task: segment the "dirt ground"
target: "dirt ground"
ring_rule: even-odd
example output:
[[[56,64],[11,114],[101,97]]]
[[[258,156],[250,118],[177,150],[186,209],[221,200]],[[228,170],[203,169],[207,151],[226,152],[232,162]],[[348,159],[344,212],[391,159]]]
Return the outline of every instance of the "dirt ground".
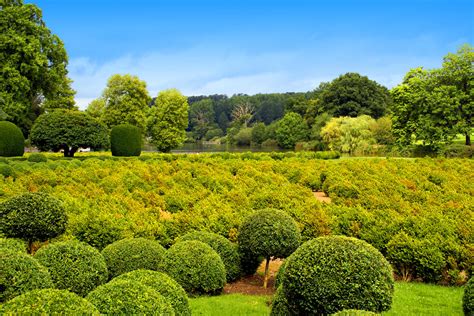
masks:
[[[319,191],[315,192],[313,192],[315,198],[320,201],[324,203],[331,203],[331,199],[330,197],[326,195],[326,193]]]
[[[275,279],[278,270],[282,263],[282,261],[278,259],[270,261],[269,272],[270,277],[269,279],[267,289],[263,289],[263,284],[265,265],[265,261],[261,264],[255,275],[245,277],[237,281],[232,283],[228,283],[224,288],[224,293],[227,294],[237,293],[251,295],[273,295],[276,290],[274,287]]]

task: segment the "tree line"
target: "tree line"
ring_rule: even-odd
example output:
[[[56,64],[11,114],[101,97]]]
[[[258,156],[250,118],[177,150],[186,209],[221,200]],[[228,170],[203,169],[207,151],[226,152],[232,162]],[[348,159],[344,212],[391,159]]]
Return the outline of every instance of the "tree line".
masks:
[[[312,91],[249,95],[241,94],[232,95],[184,96],[176,89],[160,92],[154,99],[150,96],[145,82],[129,74],[111,76],[102,94],[89,104],[85,113],[89,119],[104,125],[109,129],[120,124],[131,124],[141,128],[144,136],[160,150],[167,151],[187,141],[215,141],[241,145],[275,146],[316,150],[328,148],[346,152],[363,151],[380,145],[407,146],[411,144],[421,144],[436,148],[453,142],[459,135],[463,135],[465,144],[470,145],[473,128],[474,98],[473,88],[474,76],[474,48],[466,43],[455,52],[444,56],[441,68],[435,69],[416,68],[409,71],[401,83],[390,90],[365,76],[355,73],[346,73],[329,82],[322,83]],[[22,0],[5,0],[0,11],[0,62],[2,75],[0,79],[0,120],[10,121],[20,127],[25,137],[29,137],[34,123],[42,115],[58,110],[79,111],[74,101],[74,95],[67,69],[68,59],[63,42],[45,26],[40,8],[32,4],[24,4]]]

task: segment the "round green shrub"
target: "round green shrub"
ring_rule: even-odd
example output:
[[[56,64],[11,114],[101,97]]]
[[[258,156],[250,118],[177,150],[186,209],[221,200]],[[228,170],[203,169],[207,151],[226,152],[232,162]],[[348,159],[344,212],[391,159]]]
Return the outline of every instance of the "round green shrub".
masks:
[[[78,294],[84,296],[98,286],[106,282],[108,274],[105,260],[98,250],[91,246],[78,241],[66,241],[64,242],[57,242],[41,248],[36,252],[35,257],[39,262],[49,270],[55,287],[59,289],[65,289]]]
[[[176,243],[167,250],[164,262],[164,268],[165,272],[178,282],[188,294],[202,294],[206,293],[213,294],[221,292],[226,282],[226,274],[225,267],[219,255],[208,245],[202,242],[201,241],[184,241]]]
[[[48,288],[53,287],[50,275],[47,269],[40,264],[39,262],[29,255],[20,253],[6,249],[1,249],[0,254],[0,290],[0,302],[8,300],[23,293],[36,289]]]
[[[155,270],[159,270],[163,263],[164,257],[166,250],[156,241],[143,238],[129,238],[117,241],[109,245],[102,250],[102,255],[103,255],[109,271],[109,277],[112,278],[124,273],[139,269]]]
[[[13,238],[0,238],[0,251],[6,251],[6,250],[15,252],[20,253],[25,253],[27,252],[27,248],[25,242],[19,239]]]
[[[10,122],[4,121],[0,121],[0,156],[9,157],[18,156],[22,156],[24,153],[24,146],[25,140],[22,131],[14,124]]]
[[[273,298],[270,315],[273,316],[286,316],[291,315],[288,304],[287,300],[284,294],[283,289],[281,286],[279,286]]]
[[[362,309],[375,312],[387,311],[391,306],[394,287],[394,283],[391,266],[381,253],[368,243],[354,238],[339,236],[331,236],[329,237],[321,237],[308,241],[296,250],[288,259],[283,280],[283,288],[290,308],[300,314],[314,313],[329,314],[345,309]]]
[[[141,152],[142,142],[142,134],[141,129],[137,127],[129,124],[124,124],[113,127],[111,131],[111,150],[113,156],[140,156]]]
[[[197,240],[203,242],[207,244],[214,250],[219,254],[225,266],[226,270],[227,282],[232,282],[239,278],[241,274],[240,269],[240,258],[238,250],[238,246],[234,244],[224,237],[213,233],[203,232],[199,232],[191,232],[179,238],[178,241],[191,240]]]
[[[141,283],[134,281],[118,280],[100,286],[88,294],[86,299],[96,306],[100,313],[110,315],[175,315],[174,311],[170,303],[160,294],[152,288]]]
[[[141,270],[143,269],[125,273],[115,278],[110,282],[114,282],[119,280],[136,281],[152,288],[160,294],[164,296],[171,305],[177,315],[191,315],[191,311],[189,307],[188,297],[181,285],[164,273],[150,270]]]
[[[67,218],[61,202],[55,198],[47,194],[41,193],[27,193],[14,197],[0,204],[0,232],[7,237],[20,238],[29,241],[30,245],[34,241],[44,241],[57,236],[61,234],[65,231],[67,223]]]
[[[252,254],[255,256],[262,256],[266,258],[274,257],[275,258],[284,258],[288,256],[297,249],[300,243],[300,233],[296,223],[288,214],[283,211],[275,209],[263,209],[255,212],[246,218],[240,228],[238,237],[239,245],[243,252]]]
[[[279,268],[275,279],[275,287],[278,288],[283,282],[284,275],[286,267],[288,260],[288,259],[284,261]]]
[[[27,159],[30,162],[36,162],[34,163],[42,162],[46,162],[48,161],[47,157],[43,154],[39,153],[33,153],[29,155]]]
[[[465,286],[464,292],[462,300],[464,315],[469,316],[470,316],[474,315],[474,278],[471,277],[468,281]]]
[[[1,175],[6,178],[9,177],[13,177],[15,174],[14,169],[10,166],[6,164],[2,163],[0,163],[0,175]]]
[[[42,289],[40,290],[34,290],[16,297],[6,303],[0,307],[0,314],[11,315],[99,315],[99,312],[93,304],[78,295],[65,290],[49,289]]]
[[[381,315],[370,311],[361,310],[351,309],[346,309],[348,310],[343,310],[338,312],[334,314],[331,315],[334,316],[372,316]]]

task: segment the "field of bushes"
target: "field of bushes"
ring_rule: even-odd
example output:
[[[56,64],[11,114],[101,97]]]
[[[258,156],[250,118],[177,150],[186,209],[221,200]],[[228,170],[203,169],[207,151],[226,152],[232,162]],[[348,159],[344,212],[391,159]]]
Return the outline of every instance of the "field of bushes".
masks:
[[[60,239],[67,239],[73,236],[100,249],[117,240],[128,237],[143,237],[155,239],[168,248],[176,238],[192,230],[204,230],[219,234],[235,242],[242,219],[256,209],[275,208],[285,211],[295,219],[301,231],[303,241],[322,235],[347,235],[367,241],[383,253],[392,264],[400,278],[455,284],[463,284],[472,272],[474,257],[474,161],[458,159],[349,159],[321,160],[314,153],[228,154],[169,155],[157,154],[145,154],[137,158],[115,158],[101,153],[82,154],[77,159],[66,159],[54,154],[46,155],[47,161],[31,162],[38,159],[17,158],[3,159],[0,165],[0,202],[25,192],[46,192],[63,201],[69,218],[68,230]],[[312,191],[325,191],[333,201],[329,204],[318,202]]]

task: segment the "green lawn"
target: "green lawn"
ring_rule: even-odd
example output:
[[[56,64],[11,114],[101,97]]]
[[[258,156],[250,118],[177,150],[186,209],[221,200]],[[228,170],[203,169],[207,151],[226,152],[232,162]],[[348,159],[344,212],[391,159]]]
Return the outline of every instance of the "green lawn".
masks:
[[[382,315],[426,315],[432,316],[441,315],[445,316],[452,315],[463,315],[462,311],[461,302],[463,291],[463,287],[446,287],[427,284],[396,282],[395,293],[392,309]],[[211,297],[203,297],[190,299],[190,303],[193,315],[225,316],[228,315],[268,315],[270,311],[268,304],[270,297],[266,296],[252,296],[236,294]]]

